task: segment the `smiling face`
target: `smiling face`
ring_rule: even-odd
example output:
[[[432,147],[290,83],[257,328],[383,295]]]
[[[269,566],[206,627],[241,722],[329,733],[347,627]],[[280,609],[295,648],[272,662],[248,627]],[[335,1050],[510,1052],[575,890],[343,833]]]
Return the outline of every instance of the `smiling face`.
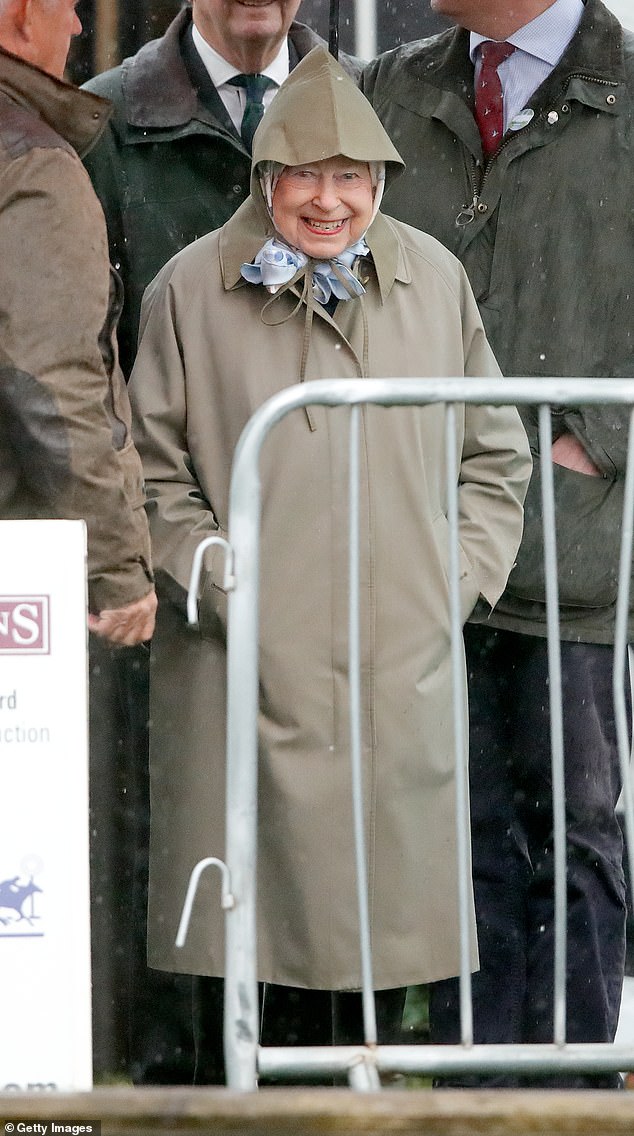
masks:
[[[192,6],[194,22],[202,36],[224,59],[244,72],[260,72],[275,58],[297,12],[301,0],[193,0]]]
[[[274,191],[272,204],[274,224],[278,232],[289,244],[316,259],[328,259],[339,254],[361,237],[372,220],[374,195],[368,164],[338,156],[306,165],[287,167],[282,171]]]

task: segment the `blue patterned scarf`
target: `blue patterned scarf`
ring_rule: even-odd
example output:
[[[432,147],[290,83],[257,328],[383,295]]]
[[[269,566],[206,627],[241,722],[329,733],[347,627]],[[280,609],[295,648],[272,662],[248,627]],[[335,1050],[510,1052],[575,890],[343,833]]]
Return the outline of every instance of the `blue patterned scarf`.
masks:
[[[331,297],[344,301],[365,294],[365,289],[351,270],[357,257],[368,255],[369,249],[364,240],[360,240],[329,261],[312,261],[313,298],[322,305],[328,303]],[[249,283],[262,284],[273,293],[294,277],[311,259],[300,251],[291,247],[277,237],[272,237],[265,243],[252,262],[241,265],[241,274]]]

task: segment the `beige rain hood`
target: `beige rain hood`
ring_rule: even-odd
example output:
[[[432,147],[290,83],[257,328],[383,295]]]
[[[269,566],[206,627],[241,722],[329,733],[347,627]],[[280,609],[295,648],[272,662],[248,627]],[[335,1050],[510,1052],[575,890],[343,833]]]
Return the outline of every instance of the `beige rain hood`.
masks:
[[[258,202],[262,201],[259,174],[262,163],[274,162],[287,167],[327,159],[340,155],[359,161],[385,162],[387,184],[402,171],[404,163],[368,101],[333,57],[323,47],[315,47],[299,64],[284,83],[260,124],[254,137],[251,193]],[[312,108],[312,113],[307,114],[307,107]]]

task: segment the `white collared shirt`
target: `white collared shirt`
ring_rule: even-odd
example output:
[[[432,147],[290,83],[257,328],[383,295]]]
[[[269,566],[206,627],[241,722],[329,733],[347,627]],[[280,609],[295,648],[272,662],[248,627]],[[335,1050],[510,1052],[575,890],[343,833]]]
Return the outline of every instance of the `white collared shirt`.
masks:
[[[535,91],[548,76],[559,61],[577,30],[584,8],[583,0],[556,0],[549,8],[509,37],[507,41],[517,49],[498,69],[504,97],[504,130],[512,123],[525,108]],[[481,64],[479,46],[488,37],[472,32],[470,38],[470,54],[476,70],[475,79],[477,84]]]
[[[243,88],[234,86],[227,81],[241,72],[223,58],[203,37],[194,22],[192,29],[192,36],[194,44],[209,75],[221,98],[234,125],[239,133],[247,94]],[[262,73],[274,81],[278,86],[265,92],[263,98],[264,108],[268,107],[279,87],[289,75],[289,55],[288,42],[285,38],[277,55],[270,65],[266,67]]]

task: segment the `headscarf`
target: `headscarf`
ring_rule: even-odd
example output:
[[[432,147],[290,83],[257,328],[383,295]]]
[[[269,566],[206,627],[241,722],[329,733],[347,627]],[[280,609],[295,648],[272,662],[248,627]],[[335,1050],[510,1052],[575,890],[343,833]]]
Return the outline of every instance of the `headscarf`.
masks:
[[[357,241],[329,260],[315,260],[289,243],[276,232],[264,244],[252,262],[241,266],[241,274],[249,283],[262,284],[273,294],[297,275],[311,261],[313,298],[320,304],[327,304],[332,297],[345,301],[365,293],[365,289],[355,274],[354,269],[359,258],[368,256],[370,251],[363,234]],[[279,163],[270,161],[261,164],[259,170],[260,186],[272,224],[274,225],[273,200],[276,186],[285,167]],[[385,161],[372,161],[368,162],[373,190],[373,208],[370,224],[378,212],[385,183]]]
[[[261,319],[271,325],[294,318],[305,305],[304,330],[299,368],[300,382],[305,377],[315,305],[329,300],[359,298],[364,329],[361,374],[367,374],[369,353],[367,317],[363,303],[364,289],[357,275],[360,259],[370,256],[368,233],[352,246],[327,261],[318,261],[289,245],[275,230],[272,203],[276,182],[283,168],[306,165],[339,156],[369,165],[374,187],[373,220],[382,199],[384,186],[402,170],[404,164],[368,100],[337,61],[322,47],[316,47],[303,58],[285,81],[261,121],[254,136],[251,181],[251,199],[264,225],[267,238],[252,262],[241,266],[242,276],[252,283],[260,283],[274,293],[262,309]],[[276,313],[280,298],[292,287],[301,293],[290,314],[285,305]],[[308,422],[314,427],[308,407]]]

